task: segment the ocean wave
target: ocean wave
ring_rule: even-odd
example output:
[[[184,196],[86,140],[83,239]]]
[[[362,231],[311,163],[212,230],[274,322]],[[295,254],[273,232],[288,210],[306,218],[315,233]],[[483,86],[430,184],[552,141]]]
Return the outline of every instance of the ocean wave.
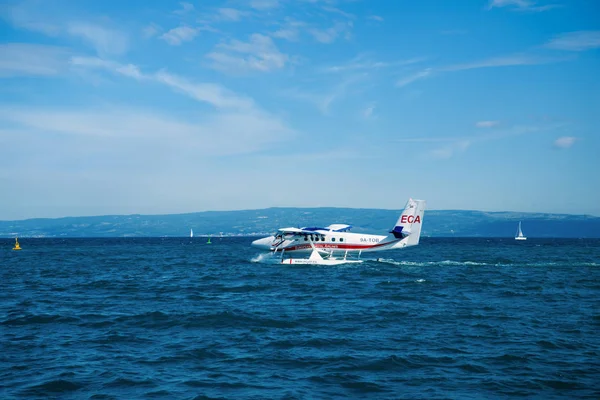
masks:
[[[216,246],[184,246],[179,239],[100,245],[97,240],[81,239],[77,251],[69,252],[70,242],[46,240],[45,248],[2,258],[0,271],[1,391],[5,398],[82,398],[104,399],[179,398],[438,398],[454,397],[463,399],[521,397],[556,398],[568,393],[577,398],[597,398],[598,352],[594,342],[600,323],[598,308],[600,240],[581,247],[580,242],[555,242],[550,246],[513,246],[499,240],[448,241],[431,239],[412,249],[393,251],[351,267],[267,267],[248,260],[254,256],[247,239],[232,239]]]
[[[85,385],[75,382],[63,379],[56,379],[43,382],[29,387],[24,390],[22,394],[30,396],[34,395],[39,396],[46,396],[50,393],[57,395],[62,393],[63,394],[70,392],[77,391],[86,386]]]
[[[79,322],[81,320],[79,318],[71,316],[67,316],[55,314],[28,314],[21,316],[17,317],[9,318],[0,322],[1,325],[14,326],[30,325],[47,324],[66,324]]]

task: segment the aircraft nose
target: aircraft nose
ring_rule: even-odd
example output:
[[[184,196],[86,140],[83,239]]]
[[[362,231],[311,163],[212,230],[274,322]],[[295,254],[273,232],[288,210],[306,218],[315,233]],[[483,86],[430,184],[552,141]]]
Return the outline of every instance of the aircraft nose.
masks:
[[[270,236],[268,237],[267,237],[255,240],[250,244],[254,247],[255,247],[263,249],[270,249],[272,243],[274,239],[274,236]]]

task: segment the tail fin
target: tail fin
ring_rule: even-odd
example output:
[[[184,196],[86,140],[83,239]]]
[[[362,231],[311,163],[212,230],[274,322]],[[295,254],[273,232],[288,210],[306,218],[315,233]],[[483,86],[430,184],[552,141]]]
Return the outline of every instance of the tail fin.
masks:
[[[397,239],[402,238],[406,246],[417,245],[419,242],[424,213],[426,202],[425,200],[414,200],[410,197],[402,213],[391,232]]]

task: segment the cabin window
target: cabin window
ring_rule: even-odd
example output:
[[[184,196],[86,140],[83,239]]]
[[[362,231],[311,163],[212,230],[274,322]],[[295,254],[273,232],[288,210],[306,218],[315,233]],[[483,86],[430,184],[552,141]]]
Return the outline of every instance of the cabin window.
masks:
[[[305,234],[304,239],[304,241],[308,241],[308,238]]]
[[[333,236],[331,240],[333,241],[331,242],[335,242],[335,238]]]
[[[342,242],[343,242],[343,238],[340,238],[339,241]]]

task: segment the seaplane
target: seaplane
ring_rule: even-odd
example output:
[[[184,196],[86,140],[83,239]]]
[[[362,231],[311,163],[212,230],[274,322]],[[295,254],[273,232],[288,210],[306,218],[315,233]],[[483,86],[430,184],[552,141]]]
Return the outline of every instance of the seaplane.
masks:
[[[332,224],[326,227],[309,227],[297,228],[293,227],[281,228],[273,235],[252,241],[251,246],[264,250],[268,250],[277,263],[290,264],[338,265],[348,263],[361,263],[361,253],[400,249],[420,244],[419,242],[426,201],[409,198],[401,214],[396,223],[387,235],[380,235],[357,233],[350,232],[352,225],[342,224]],[[309,258],[297,258],[291,256],[295,254],[306,254],[310,253]],[[285,259],[284,254],[291,255]]]

